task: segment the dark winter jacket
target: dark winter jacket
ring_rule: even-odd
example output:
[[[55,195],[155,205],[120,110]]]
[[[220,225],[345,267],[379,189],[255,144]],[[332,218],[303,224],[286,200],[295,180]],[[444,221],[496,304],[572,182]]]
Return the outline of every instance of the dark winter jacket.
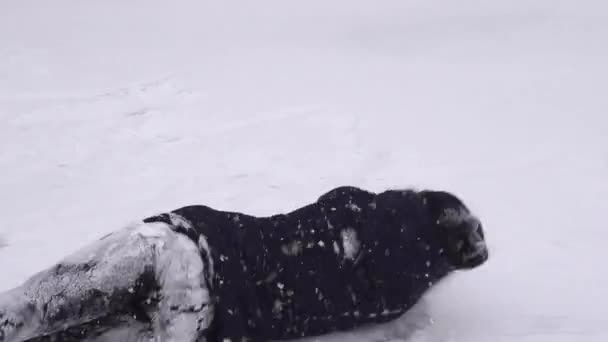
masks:
[[[396,318],[416,303],[427,289],[449,273],[449,267],[435,238],[430,217],[418,192],[410,191],[389,191],[377,194],[350,187],[333,189],[313,203],[289,213],[267,217],[255,217],[239,213],[218,211],[205,206],[190,206],[143,220],[147,222],[163,222],[173,225],[175,229],[187,235],[200,246],[202,258],[206,264],[208,282],[215,300],[215,317],[212,325],[213,333],[221,342],[225,337],[238,342],[244,337],[251,340],[263,341],[317,335],[333,331],[349,329],[367,323],[383,322]]]

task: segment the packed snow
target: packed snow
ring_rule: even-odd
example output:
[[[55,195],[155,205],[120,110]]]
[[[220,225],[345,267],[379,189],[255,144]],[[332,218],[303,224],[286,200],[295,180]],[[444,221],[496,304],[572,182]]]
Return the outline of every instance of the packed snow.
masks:
[[[261,215],[287,211],[308,203],[333,186],[349,184],[379,191],[389,187],[443,188],[460,195],[483,222],[491,254],[489,262],[477,270],[456,274],[436,288],[409,315],[387,325],[305,340],[311,341],[506,342],[608,341],[608,301],[605,214],[608,208],[608,4],[598,0],[429,1],[415,0],[258,1],[64,0],[4,0],[0,2],[0,114],[0,291],[6,290],[98,238],[136,220],[185,205],[198,204]]]
[[[344,253],[344,256],[346,259],[355,260],[360,248],[360,243],[357,237],[356,231],[352,229],[346,229],[342,231],[341,230],[342,245]]]

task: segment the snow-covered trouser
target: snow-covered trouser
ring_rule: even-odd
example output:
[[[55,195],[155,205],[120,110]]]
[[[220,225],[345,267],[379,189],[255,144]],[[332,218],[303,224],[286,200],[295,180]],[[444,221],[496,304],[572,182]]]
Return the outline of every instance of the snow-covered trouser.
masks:
[[[85,339],[116,341],[171,341],[180,342],[197,341],[209,326],[213,317],[213,308],[204,275],[206,271],[197,245],[185,235],[174,232],[169,225],[160,222],[137,224],[108,235],[89,246],[68,257],[53,267],[35,275],[18,288],[0,294],[0,342],[27,341],[77,341]]]

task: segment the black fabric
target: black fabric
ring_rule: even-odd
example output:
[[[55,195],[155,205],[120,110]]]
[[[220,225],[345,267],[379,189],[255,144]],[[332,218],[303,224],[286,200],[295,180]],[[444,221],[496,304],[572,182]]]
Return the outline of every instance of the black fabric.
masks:
[[[183,217],[193,225],[194,229],[177,228],[196,242],[202,234],[208,241],[216,275],[209,281],[215,302],[215,317],[208,337],[210,341],[222,341],[225,337],[238,342],[244,337],[254,341],[265,341],[323,334],[332,331],[349,329],[363,324],[384,322],[398,317],[418,301],[425,291],[449,273],[450,269],[434,234],[431,217],[420,195],[412,190],[390,191],[377,194],[351,187],[340,187],[322,196],[316,202],[289,213],[267,217],[255,217],[239,213],[218,211],[205,206],[189,206],[171,212]],[[360,245],[351,259],[345,257],[344,236],[355,236]],[[147,222],[171,222],[168,213],[143,220]]]

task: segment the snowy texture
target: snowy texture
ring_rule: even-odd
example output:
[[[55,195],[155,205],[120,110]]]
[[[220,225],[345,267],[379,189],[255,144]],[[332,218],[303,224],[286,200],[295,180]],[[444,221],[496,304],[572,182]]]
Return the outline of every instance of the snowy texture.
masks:
[[[156,279],[160,288],[160,301],[156,315],[153,320],[155,337],[161,341],[176,342],[193,342],[197,341],[201,331],[209,327],[213,316],[213,307],[210,300],[210,294],[206,284],[204,273],[204,265],[199,252],[198,246],[182,233],[172,233],[170,244],[163,249],[156,258]]]
[[[211,256],[211,250],[207,240],[204,235],[200,235],[198,241],[198,247],[201,252],[202,257],[206,259],[204,261],[207,266],[207,279],[213,279],[215,274],[215,268],[213,260]],[[209,286],[213,285],[210,281]]]
[[[204,203],[223,208],[263,214],[292,209],[307,202],[332,185],[353,184],[379,190],[390,186],[446,188],[460,195],[483,220],[493,254],[488,264],[477,271],[455,276],[428,296],[418,325],[404,319],[383,328],[308,340],[372,342],[380,340],[418,342],[602,342],[608,340],[608,289],[605,285],[606,233],[603,216],[608,208],[608,98],[606,94],[608,75],[608,6],[605,1],[523,0],[495,2],[466,1],[309,1],[297,3],[274,0],[260,2],[142,1],[0,0],[0,183],[1,232],[11,243],[0,250],[0,289],[13,288],[34,273],[128,221],[185,204]],[[417,333],[406,334],[411,325]]]
[[[177,214],[173,213],[168,213],[171,224],[171,225],[187,230],[193,229],[192,224],[192,223],[185,219],[181,216]]]
[[[208,327],[212,316],[209,293],[203,277],[204,268],[197,245],[182,234],[173,232],[165,223],[137,224],[107,236],[64,259],[55,266],[39,273],[14,290],[0,294],[0,337],[2,341],[11,342],[59,332],[68,327],[74,327],[97,320],[121,321],[116,312],[129,312],[133,314],[124,325],[132,336],[143,339],[152,334],[135,322],[142,307],[152,319],[153,334],[164,341],[196,341],[200,331]],[[87,326],[78,333],[84,336],[94,336],[107,331],[114,323]],[[138,303],[135,311],[128,306],[133,302]]]
[[[360,248],[360,243],[357,237],[357,232],[353,229],[346,229],[341,232],[341,237],[344,254],[345,259],[355,260]]]

